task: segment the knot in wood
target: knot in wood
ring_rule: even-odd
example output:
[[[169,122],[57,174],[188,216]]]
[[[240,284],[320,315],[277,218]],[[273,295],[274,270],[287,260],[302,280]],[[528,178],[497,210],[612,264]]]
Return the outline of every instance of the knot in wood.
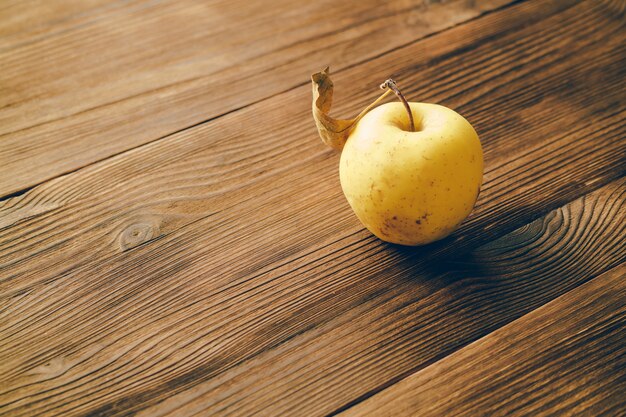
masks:
[[[124,251],[133,248],[151,240],[159,235],[159,226],[158,222],[149,220],[141,220],[143,221],[136,222],[125,228],[122,232],[120,236],[119,242],[121,250]]]

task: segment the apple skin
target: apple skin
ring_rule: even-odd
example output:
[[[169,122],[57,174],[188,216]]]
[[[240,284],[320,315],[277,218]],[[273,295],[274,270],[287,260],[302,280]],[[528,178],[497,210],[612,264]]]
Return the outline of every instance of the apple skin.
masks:
[[[368,112],[358,123],[349,136],[341,155],[340,166],[340,180],[343,191],[350,205],[359,219],[374,235],[387,242],[412,246],[428,244],[451,234],[471,212],[479,194],[483,176],[483,155],[480,141],[477,134],[469,122],[453,110],[440,105],[424,103],[409,103],[415,123],[415,132],[410,131],[407,111],[402,103],[394,102],[381,105]]]

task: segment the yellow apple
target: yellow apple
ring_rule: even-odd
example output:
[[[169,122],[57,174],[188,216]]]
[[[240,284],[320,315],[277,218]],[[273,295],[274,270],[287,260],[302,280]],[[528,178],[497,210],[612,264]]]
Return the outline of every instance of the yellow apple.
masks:
[[[341,154],[340,167],[340,179],[343,191],[350,205],[359,219],[373,234],[385,241],[406,245],[423,245],[449,236],[472,211],[482,183],[483,165],[482,149],[478,136],[468,121],[451,109],[436,104],[418,103],[409,103],[415,122],[415,131],[409,130],[409,120],[404,107],[401,103],[387,103],[375,108],[363,116],[349,136]]]
[[[386,94],[382,96],[353,120],[340,120],[329,117],[333,86],[326,70],[313,75],[313,113],[322,139],[331,147],[341,150],[340,179],[343,191],[351,207],[364,226],[382,240],[403,245],[422,245],[444,238],[454,231],[473,209],[481,187],[483,172],[483,158],[481,144],[477,134],[469,122],[453,110],[437,104],[419,103],[407,103],[391,79],[380,87],[388,87],[398,95],[402,102],[389,103],[374,107]]]

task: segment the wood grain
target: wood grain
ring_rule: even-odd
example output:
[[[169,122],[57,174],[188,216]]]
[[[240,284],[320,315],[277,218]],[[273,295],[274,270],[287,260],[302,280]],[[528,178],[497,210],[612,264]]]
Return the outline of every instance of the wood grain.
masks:
[[[328,284],[335,294],[316,288],[309,296],[309,314],[323,315],[325,309],[338,309],[344,303],[357,304],[346,314],[289,339],[272,350],[263,352],[227,371],[144,411],[140,416],[245,415],[329,415],[348,406],[492,331],[614,266],[624,262],[626,253],[620,238],[626,233],[625,179],[563,207],[510,234],[461,256],[455,254],[421,263],[386,263],[374,274],[361,273],[364,277],[337,270],[343,262],[315,263],[314,274],[302,274],[301,279],[328,273],[324,280],[341,282]],[[304,319],[307,315],[290,316],[289,311],[274,312],[283,319],[265,331],[265,338],[282,331],[293,320]],[[352,258],[349,251],[340,255],[348,263]],[[126,402],[118,402],[122,409],[131,406],[129,397]],[[371,268],[371,263],[365,258],[357,261]],[[354,283],[365,279],[367,288]],[[314,300],[318,293],[326,298]]]
[[[111,9],[124,7],[124,1],[84,0],[48,0],[44,2],[35,0],[22,0],[18,1],[4,1],[0,8],[0,51],[5,51],[21,47],[59,35],[64,31],[70,30],[77,25],[85,25],[98,18],[104,12]]]
[[[174,275],[167,269],[156,286],[145,283],[140,300],[131,295],[138,290],[118,281],[116,287],[79,293],[64,291],[91,304],[110,290],[119,296],[99,309],[91,331],[82,327],[87,318],[76,317],[77,299],[62,320],[74,339],[63,342],[52,358],[44,353],[42,364],[5,365],[6,386],[23,388],[8,393],[10,398],[26,396],[26,402],[45,399],[26,413],[47,410],[53,413],[84,412],[112,395],[131,394],[97,409],[104,415],[124,414],[160,400],[185,387],[195,386],[191,393],[183,393],[183,403],[200,396],[190,407],[207,407],[211,398],[223,398],[228,404],[215,404],[219,408],[229,406],[245,415],[250,408],[276,413],[297,405],[314,414],[333,411],[367,389],[375,389],[411,366],[427,363],[483,335],[625,259],[626,254],[620,238],[625,232],[624,179],[464,257],[449,257],[420,264],[408,259],[379,259],[367,253],[354,258],[354,245],[311,263],[302,260],[286,264],[262,275],[227,283],[220,292],[201,294],[208,282],[201,280],[191,287],[188,275]],[[31,300],[21,296],[21,306],[13,312],[32,322],[29,350],[39,351],[36,333],[56,328],[30,312]],[[146,329],[154,319],[173,322],[157,331]],[[146,377],[156,382],[167,376],[167,384],[144,387]],[[19,345],[20,334],[2,335],[2,339]],[[139,323],[130,318],[136,313],[146,318]],[[73,409],[71,399],[86,404]],[[181,406],[181,398],[174,398],[175,407]],[[157,410],[148,410],[145,415],[158,415]],[[125,327],[107,335],[112,327]],[[256,307],[241,311],[243,304]],[[243,361],[252,351],[259,354]],[[232,369],[230,360],[241,363]],[[77,345],[77,337],[86,339]],[[138,312],[136,302],[143,304]]]
[[[307,82],[307,75],[332,61],[335,70],[351,66],[507,4],[512,0],[452,1],[447,4],[432,3],[421,0],[395,2],[318,0],[313,2],[273,1],[271,8],[263,3],[237,0],[201,2],[191,0],[159,1],[140,0],[92,7],[91,14],[80,1],[67,4],[69,11],[57,2],[48,4],[52,22],[60,20],[57,31],[45,28],[52,24],[41,20],[42,12],[18,13],[30,7],[17,5],[0,10],[0,21],[8,22],[6,30],[13,41],[0,52],[0,197],[13,193],[140,145],[217,117]],[[34,25],[23,34],[15,28]]]
[[[483,415],[496,416],[528,416],[569,415],[614,416],[626,410],[626,348],[624,344],[626,323],[626,265],[621,265],[479,340],[459,351],[409,377],[345,412],[341,416],[469,416]]]
[[[312,295],[302,285],[308,280],[307,276],[297,279],[284,273],[291,265],[272,272],[279,276],[269,285],[283,289],[282,297],[266,306],[267,311],[231,312],[234,332],[242,331],[236,323],[248,323],[260,314],[279,315],[281,325],[263,325],[264,319],[257,323],[260,327],[245,344],[247,349],[276,332],[284,331],[290,320],[305,320],[309,313],[323,314],[324,309],[337,308],[347,301],[358,305],[348,315],[291,338],[275,349],[262,352],[253,359],[145,413],[152,416],[174,408],[176,415],[207,406],[215,399],[224,399],[215,410],[234,406],[237,414],[266,409],[271,414],[294,407],[310,407],[313,414],[340,392],[350,395],[350,389],[361,390],[364,382],[379,383],[386,370],[419,363],[420,355],[425,355],[424,362],[429,363],[428,355],[441,354],[466,338],[472,340],[505,321],[515,318],[616,263],[625,261],[626,253],[620,239],[624,232],[626,181],[621,180],[463,257],[420,267],[414,266],[400,274],[403,264],[382,265],[388,275],[379,273],[374,282],[369,275],[362,278],[374,293],[356,293],[354,277],[342,278],[338,270],[353,258],[349,247],[335,259],[324,259],[306,267],[314,269],[305,275],[316,277],[326,274],[324,288],[317,284]],[[80,358],[59,356],[27,373],[20,378],[60,378],[83,365],[83,361],[100,361],[106,372],[109,355],[98,351],[102,346],[93,346]],[[102,415],[128,414],[142,397],[134,396],[125,401],[99,409]],[[146,351],[135,352],[140,360],[149,359],[151,349],[163,349],[161,355],[177,351],[164,344],[174,342],[166,337]],[[210,370],[200,368],[165,386],[165,394],[187,379],[189,383]],[[250,303],[257,296],[260,302],[268,293],[256,291],[256,282],[239,283],[248,287],[244,293]],[[210,316],[219,321],[221,302],[226,301],[222,297],[212,300],[217,310]],[[334,374],[360,372],[373,375],[369,378]],[[314,300],[317,294],[334,294],[332,299]],[[313,395],[317,385],[329,386]],[[282,389],[286,389],[285,398],[277,402]],[[123,315],[127,307],[110,312]],[[205,345],[211,357],[218,353]],[[368,259],[364,257],[357,261],[368,266]],[[306,306],[309,311],[294,312]],[[345,293],[356,299],[345,300]],[[116,374],[107,372],[107,379]],[[64,315],[66,321],[74,318]]]
[[[486,183],[476,212],[454,237],[428,248],[409,250],[381,243],[362,230],[342,197],[336,174],[337,156],[322,149],[310,119],[310,87],[297,88],[215,120],[49,182],[3,204],[0,234],[0,355],[9,359],[0,365],[0,410],[14,414],[123,415],[144,409],[148,416],[192,400],[188,408],[217,406],[236,413],[298,404],[313,413],[334,412],[484,335],[624,260],[618,236],[623,235],[623,180],[518,232],[477,253],[462,254],[624,175],[624,36],[621,20],[596,2],[537,1],[520,3],[338,73],[337,85],[355,86],[348,101],[348,88],[338,91],[337,114],[353,114],[371,99],[371,86],[393,73],[410,96],[441,102],[462,112],[479,129],[486,150]],[[291,387],[265,375],[286,375],[296,370]],[[149,408],[178,393],[164,408]],[[535,264],[524,253],[539,257],[543,262]],[[271,391],[283,396],[274,403]],[[420,316],[424,327],[413,326]]]
[[[288,198],[308,204],[311,193],[328,196],[330,205],[311,218],[309,211],[294,206],[289,215],[303,226],[334,220],[333,213],[341,213],[345,220],[353,218],[338,189],[336,177],[336,159],[320,146],[309,117],[308,88],[293,92],[152,145],[134,151],[47,184],[4,204],[0,223],[6,228],[0,237],[13,244],[0,254],[0,265],[13,271],[9,277],[24,277],[19,280],[6,280],[15,292],[27,287],[30,278],[39,283],[92,259],[93,248],[99,248],[104,258],[129,248],[123,239],[134,224],[149,231],[133,244],[145,246],[189,224],[196,228],[211,227],[220,219],[235,219],[254,228],[258,218],[246,218],[249,212],[270,202],[281,205]],[[620,139],[624,132],[620,61],[624,54],[622,38],[611,35],[612,24],[605,25],[607,32],[588,38],[580,25],[571,25],[578,10],[570,10],[565,16],[560,48],[573,48],[569,60],[544,62],[538,57],[528,57],[527,72],[537,71],[533,77],[506,78],[506,69],[498,65],[500,57],[492,54],[493,63],[486,61],[494,70],[469,83],[476,76],[469,70],[464,83],[451,92],[443,79],[431,94],[455,109],[460,107],[481,132],[486,154],[486,181],[476,212],[458,239],[473,239],[493,228],[511,229],[621,175],[626,161],[624,143]],[[524,25],[541,10],[550,15],[554,1],[520,8],[516,14],[494,15],[489,19],[430,39],[423,44],[380,59],[370,66],[394,63],[416,53],[411,49],[438,50],[451,57],[432,70],[433,75],[464,60],[472,70],[472,62],[483,60],[488,46],[477,50],[470,48],[504,30],[511,32],[501,40],[504,46],[517,36],[515,23]],[[520,33],[527,36],[509,54],[514,57],[527,53],[527,46],[548,56],[550,52],[541,50],[544,34],[536,27]],[[23,261],[35,257],[53,257],[56,262],[46,264],[40,275],[31,269],[39,264]],[[348,230],[335,223],[333,229],[340,233],[354,233],[361,227],[352,220]],[[255,127],[259,113],[264,116],[268,129],[260,134]],[[479,88],[497,91],[476,97],[465,89]],[[538,26],[551,28],[563,16],[557,15]],[[362,86],[360,103],[367,103],[367,86]],[[279,104],[283,102],[295,103],[289,114]],[[586,52],[598,54],[590,68]],[[603,16],[591,15],[588,30],[594,30],[594,19]],[[453,52],[466,48],[471,51],[458,57]],[[294,120],[294,126],[284,125],[280,120]],[[461,39],[467,41],[450,45],[450,39]],[[567,88],[573,82],[581,85],[577,90]],[[420,78],[414,76],[406,80],[416,84]],[[607,106],[604,100],[615,101],[615,106]],[[513,67],[520,63],[512,58],[509,64]],[[564,175],[557,171],[565,166],[568,172]],[[356,69],[346,77],[359,75]],[[605,143],[603,147],[596,146],[599,139]],[[399,64],[396,71],[407,71]],[[507,195],[515,189],[514,199]],[[446,92],[454,97],[445,100]],[[381,69],[379,79],[386,77]],[[555,117],[542,117],[549,112]],[[495,221],[507,217],[507,222]]]

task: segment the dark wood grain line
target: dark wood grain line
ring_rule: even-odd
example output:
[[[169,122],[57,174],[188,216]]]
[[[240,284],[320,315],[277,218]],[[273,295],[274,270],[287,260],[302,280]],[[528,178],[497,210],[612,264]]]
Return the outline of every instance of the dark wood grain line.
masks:
[[[419,414],[425,416],[473,416],[477,415],[508,416],[584,415],[603,416],[615,415],[625,408],[626,351],[623,343],[626,320],[626,266],[622,264],[447,357],[425,368],[342,414],[346,416],[406,416]]]

